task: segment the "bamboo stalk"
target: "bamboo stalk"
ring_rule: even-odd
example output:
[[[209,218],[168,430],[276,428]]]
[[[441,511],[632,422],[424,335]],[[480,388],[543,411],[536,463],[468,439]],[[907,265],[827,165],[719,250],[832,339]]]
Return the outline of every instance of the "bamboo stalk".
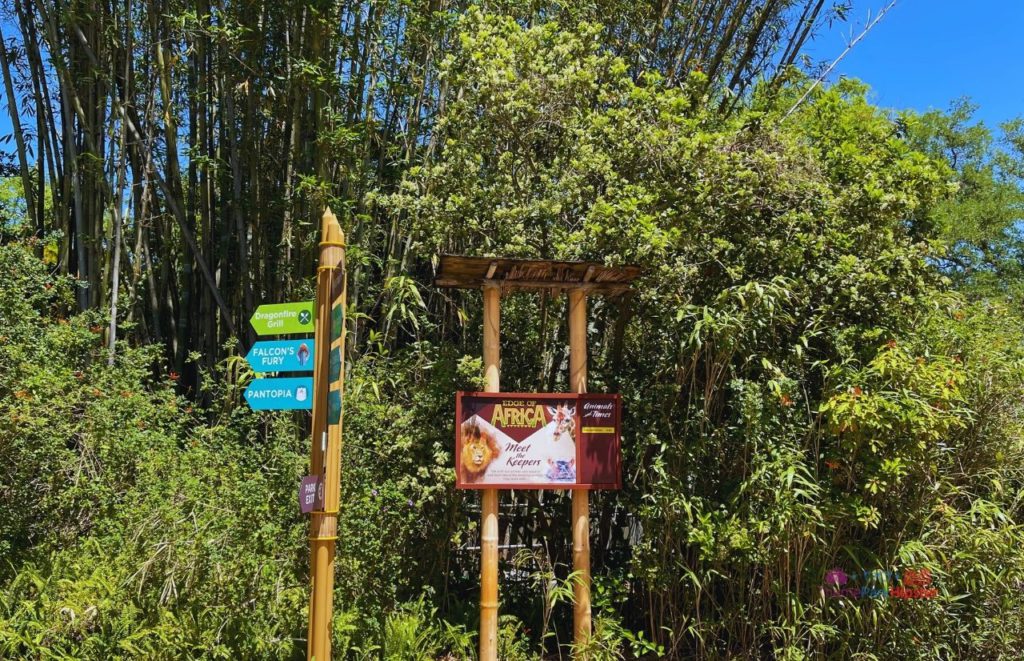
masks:
[[[578,579],[574,583],[574,642],[579,648],[587,644],[591,634],[591,611],[590,590],[591,580],[589,534],[589,489],[577,489],[572,492],[573,571],[578,573]],[[569,293],[570,387],[573,392],[582,393],[587,392],[587,353],[586,338],[587,312],[586,291],[574,287]]]
[[[112,260],[111,273],[110,316],[108,332],[108,365],[113,366],[115,362],[115,355],[117,332],[118,304],[119,300],[122,239],[124,216],[122,208],[123,200],[123,192],[126,179],[126,156],[127,128],[122,120],[120,128],[120,139],[118,149],[118,162],[116,168],[116,181],[115,188],[117,195],[111,199],[113,215],[113,234],[114,252]]]
[[[481,503],[481,573],[479,661],[497,661],[498,601],[498,508],[499,496],[497,488],[482,490]],[[495,286],[486,286],[483,291],[483,325],[484,391],[491,392],[500,392],[499,370],[500,350],[500,289]]]
[[[17,98],[14,93],[13,78],[2,29],[0,29],[0,69],[2,73],[12,131],[15,140],[24,197],[28,214],[30,218],[35,209],[32,179],[30,174],[24,137],[20,122],[20,115],[17,105]]]

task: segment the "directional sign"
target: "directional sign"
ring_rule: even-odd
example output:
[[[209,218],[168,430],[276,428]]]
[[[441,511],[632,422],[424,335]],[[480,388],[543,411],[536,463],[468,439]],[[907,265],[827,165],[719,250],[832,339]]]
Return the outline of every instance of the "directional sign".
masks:
[[[313,389],[313,377],[292,377],[290,378],[262,378],[254,379],[247,388],[244,395],[251,408],[255,410],[308,410],[312,409]]]
[[[256,372],[313,372],[314,339],[302,339],[300,340],[287,340],[265,341],[256,342],[244,358]]]
[[[313,314],[313,301],[276,304],[268,304],[259,306],[249,321],[259,335],[314,333]]]
[[[301,479],[299,493],[300,513],[309,513],[316,510],[322,510],[324,506],[324,486],[322,476],[306,476]]]

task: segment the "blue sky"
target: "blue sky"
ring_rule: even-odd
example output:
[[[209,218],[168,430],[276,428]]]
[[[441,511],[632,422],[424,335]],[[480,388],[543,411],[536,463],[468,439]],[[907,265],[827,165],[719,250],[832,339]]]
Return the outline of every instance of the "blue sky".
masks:
[[[859,78],[872,86],[874,102],[885,107],[920,110],[946,109],[951,101],[967,95],[980,107],[976,116],[994,128],[1001,122],[1024,114],[1024,0],[898,0],[897,4],[836,68],[829,80],[834,80],[842,75]],[[808,53],[817,60],[831,61],[843,51],[852,31],[856,35],[868,21],[868,12],[878,12],[889,0],[854,0],[855,8],[847,21],[819,34]],[[0,114],[0,137],[11,132],[4,98]],[[14,151],[13,141],[6,145],[0,144],[0,150]]]
[[[976,116],[994,129],[1001,122],[1024,114],[1024,0],[898,0],[896,5],[840,63],[830,77],[833,81],[840,75],[862,79],[873,88],[873,102],[885,107],[920,110],[946,109],[953,99],[966,95],[979,106]],[[888,4],[888,0],[854,0],[855,7],[847,22],[819,35],[809,52],[815,59],[831,61],[842,52],[850,38],[850,29],[857,35],[867,22],[868,10],[874,14]]]

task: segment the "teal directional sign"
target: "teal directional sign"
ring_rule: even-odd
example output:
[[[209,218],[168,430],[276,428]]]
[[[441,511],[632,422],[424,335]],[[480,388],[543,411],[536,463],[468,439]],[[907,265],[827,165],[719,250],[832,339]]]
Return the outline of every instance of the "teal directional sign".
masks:
[[[256,372],[313,372],[314,340],[310,339],[293,340],[261,341],[255,343],[245,357],[246,360]]]
[[[245,398],[253,410],[308,410],[312,409],[313,385],[313,377],[291,377],[289,378],[262,378],[254,379],[249,385],[244,394]]]

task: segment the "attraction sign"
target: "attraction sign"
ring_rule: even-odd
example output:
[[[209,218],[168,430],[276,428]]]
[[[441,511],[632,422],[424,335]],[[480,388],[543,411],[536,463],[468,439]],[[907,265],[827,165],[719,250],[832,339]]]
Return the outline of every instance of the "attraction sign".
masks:
[[[251,381],[244,394],[245,398],[252,409],[257,410],[308,410],[312,409],[313,391],[313,377],[289,377],[287,378],[258,378]]]
[[[309,339],[291,340],[261,341],[255,343],[244,358],[256,372],[313,372],[314,340]]]
[[[314,333],[313,312],[313,301],[300,302],[260,305],[251,317],[250,322],[255,331],[260,335],[295,334]]]
[[[526,393],[502,393],[458,392],[456,406],[456,439],[457,487],[468,489],[506,488],[537,489],[621,489],[621,455],[620,450],[621,398],[618,394]]]

